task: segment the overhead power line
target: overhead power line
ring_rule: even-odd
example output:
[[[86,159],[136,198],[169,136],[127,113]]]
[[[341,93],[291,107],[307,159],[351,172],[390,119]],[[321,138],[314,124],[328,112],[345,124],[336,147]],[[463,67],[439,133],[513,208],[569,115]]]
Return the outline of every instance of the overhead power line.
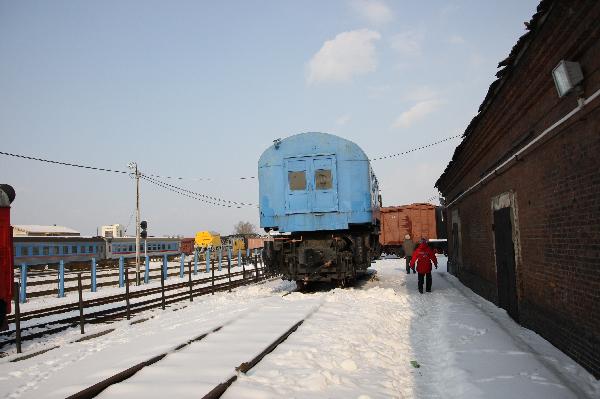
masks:
[[[234,203],[230,201],[228,203],[224,202],[211,201],[200,196],[203,194],[198,194],[188,190],[182,189],[146,176],[142,174],[141,179],[146,181],[159,187],[178,194],[186,197],[206,203],[211,205],[223,207],[228,208],[242,208],[243,206],[238,203]],[[250,204],[243,204],[246,206],[250,206]]]
[[[373,161],[391,158],[401,156],[410,153],[428,148],[453,139],[458,138],[462,136],[462,134],[458,134],[458,135],[451,136],[446,138],[427,145],[422,146],[398,153],[372,158],[369,160]]]
[[[229,207],[255,206],[254,204],[227,200],[191,191],[162,182],[154,179],[151,177],[156,175],[142,175],[146,178],[144,179],[156,185],[162,184],[170,187],[171,191],[178,190],[183,191],[198,197],[204,198],[203,202],[219,206],[223,206],[232,205]],[[0,155],[4,155],[17,158],[36,161],[58,165],[105,172],[130,175],[130,171],[105,168],[79,164],[59,161],[50,160],[48,159],[17,154],[0,151]]]
[[[123,174],[128,174],[131,172],[127,171],[110,169],[91,166],[76,164],[57,161],[34,157],[16,154],[4,152],[0,152],[0,154],[17,158],[32,160],[54,164],[74,167],[93,170],[108,172]]]
[[[75,167],[84,169],[108,172],[122,174],[130,174],[130,171],[105,168],[79,164],[57,161],[41,158],[5,152],[0,151],[0,155],[10,156],[11,157],[37,161],[42,162],[59,165]],[[428,148],[450,140],[452,139],[461,137],[463,135],[460,134],[448,137],[430,144],[410,149],[410,150],[388,155],[371,158],[370,160],[373,161],[397,157]],[[214,181],[215,179],[208,177],[190,177],[166,176],[155,174],[146,173],[145,176],[160,179],[186,180],[195,181]],[[243,176],[241,177],[233,178],[236,180],[255,180],[257,176]]]
[[[220,206],[235,207],[252,206],[256,206],[256,204],[251,203],[234,201],[222,199],[218,197],[211,196],[196,192],[161,181],[160,181],[142,173],[141,175],[143,179],[152,183],[161,186],[165,186],[162,188],[168,188],[172,191],[176,190],[182,193],[186,193],[195,197],[199,197],[204,202],[205,202]]]

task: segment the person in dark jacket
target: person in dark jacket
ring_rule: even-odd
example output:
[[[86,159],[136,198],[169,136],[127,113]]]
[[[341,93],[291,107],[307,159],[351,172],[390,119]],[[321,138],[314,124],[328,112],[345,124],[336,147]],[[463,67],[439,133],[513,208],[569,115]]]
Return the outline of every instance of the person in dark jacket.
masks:
[[[415,263],[417,264],[416,268],[418,275],[418,288],[420,293],[423,294],[423,284],[425,278],[426,291],[431,293],[432,279],[431,275],[432,267],[432,262],[437,270],[437,259],[435,253],[427,244],[427,241],[424,237],[421,242],[413,254],[410,264],[414,271]]]
[[[409,274],[411,269],[410,266],[410,262],[415,248],[415,244],[412,240],[409,234],[406,234],[404,238],[405,238],[402,245],[404,252],[406,260],[406,273]],[[413,273],[417,273],[414,271],[413,269]]]

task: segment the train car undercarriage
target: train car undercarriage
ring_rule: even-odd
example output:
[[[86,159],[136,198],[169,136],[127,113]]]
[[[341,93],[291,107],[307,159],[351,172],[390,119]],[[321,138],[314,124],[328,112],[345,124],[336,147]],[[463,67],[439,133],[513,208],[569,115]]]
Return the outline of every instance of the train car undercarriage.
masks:
[[[274,273],[281,274],[283,279],[296,281],[298,288],[302,289],[310,282],[328,282],[343,287],[353,282],[359,274],[364,273],[379,252],[378,234],[368,230],[345,230],[343,231],[330,231],[297,233],[280,237],[276,237],[274,241],[266,241],[263,251],[263,259],[268,270]]]

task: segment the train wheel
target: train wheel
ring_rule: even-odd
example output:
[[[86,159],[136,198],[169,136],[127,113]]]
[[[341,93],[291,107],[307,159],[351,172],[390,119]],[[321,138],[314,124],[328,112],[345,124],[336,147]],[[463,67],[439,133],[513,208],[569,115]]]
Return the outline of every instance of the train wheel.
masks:
[[[302,292],[302,291],[306,290],[306,288],[308,284],[306,281],[300,280],[296,280],[297,289]]]

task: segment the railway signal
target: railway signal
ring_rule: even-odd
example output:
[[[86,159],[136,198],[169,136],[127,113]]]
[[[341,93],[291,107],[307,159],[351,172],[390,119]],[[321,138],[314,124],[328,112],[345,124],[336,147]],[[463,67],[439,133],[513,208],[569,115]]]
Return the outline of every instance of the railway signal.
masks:
[[[147,227],[147,223],[146,221],[142,221],[140,224],[141,231],[140,234],[141,239],[147,239],[147,230],[146,232]]]
[[[142,221],[140,224],[141,231],[140,234],[140,238],[144,240],[144,259],[146,259],[147,255],[147,240],[146,242],[147,236],[147,230],[146,232],[147,226],[147,221]]]

